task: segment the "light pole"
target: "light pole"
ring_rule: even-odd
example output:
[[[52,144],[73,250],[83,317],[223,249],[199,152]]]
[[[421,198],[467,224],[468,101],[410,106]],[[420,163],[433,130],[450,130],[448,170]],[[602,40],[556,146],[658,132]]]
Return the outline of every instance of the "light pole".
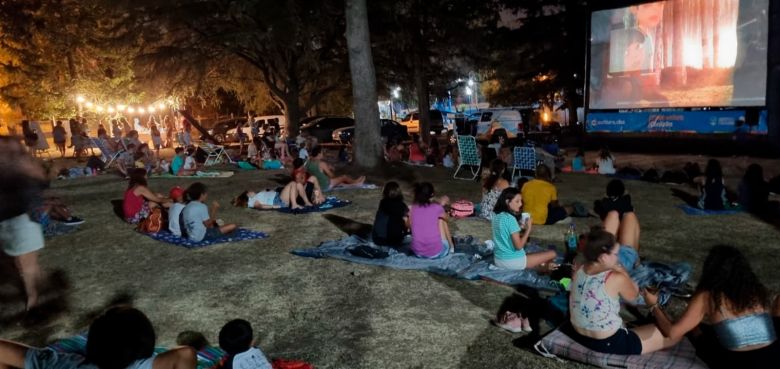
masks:
[[[391,95],[390,105],[391,111],[391,118],[392,120],[396,120],[396,115],[394,107],[394,100],[400,98],[400,93],[401,89],[400,87],[396,87],[392,90]]]
[[[478,92],[479,94],[478,88],[474,94],[475,105],[478,106],[479,103],[478,98]],[[473,79],[471,78],[470,77],[467,83],[469,87],[473,87],[475,83]]]

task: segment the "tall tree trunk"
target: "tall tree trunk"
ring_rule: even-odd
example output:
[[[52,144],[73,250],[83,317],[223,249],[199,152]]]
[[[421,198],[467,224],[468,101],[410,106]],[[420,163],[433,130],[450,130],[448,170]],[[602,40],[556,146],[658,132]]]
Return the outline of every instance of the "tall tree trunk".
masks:
[[[346,0],[346,33],[349,55],[349,61],[352,81],[353,105],[356,123],[354,144],[354,162],[358,167],[373,168],[378,167],[382,162],[382,147],[379,114],[377,99],[375,71],[371,49],[366,0]]]
[[[425,2],[418,0],[415,4],[417,12],[415,18],[415,28],[413,31],[413,61],[414,65],[413,68],[416,90],[418,98],[418,106],[420,134],[425,142],[429,142],[430,134],[430,116],[429,109],[430,103],[427,77],[425,72],[428,60],[425,50],[427,50],[425,36],[425,31],[427,14]]]
[[[301,116],[299,97],[299,93],[290,93],[281,98],[284,105],[284,113],[286,121],[286,132],[288,138],[293,138],[298,136],[299,132],[299,123]]]
[[[415,58],[418,60],[414,64],[414,76],[418,102],[419,124],[420,134],[424,141],[428,142],[430,135],[430,114],[429,110],[430,104],[427,80],[424,70],[424,68],[420,63],[419,58]]]

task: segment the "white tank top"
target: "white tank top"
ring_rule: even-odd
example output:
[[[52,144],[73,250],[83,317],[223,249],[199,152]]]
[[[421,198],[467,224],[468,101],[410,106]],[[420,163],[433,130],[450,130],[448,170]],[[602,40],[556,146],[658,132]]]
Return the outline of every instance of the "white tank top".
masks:
[[[619,315],[620,311],[620,305],[619,298],[609,296],[605,289],[605,285],[607,277],[611,271],[605,271],[592,276],[585,273],[581,267],[577,272],[576,281],[573,285],[570,296],[570,303],[571,321],[575,326],[586,330],[599,332],[614,331],[622,327],[623,323],[622,319]]]

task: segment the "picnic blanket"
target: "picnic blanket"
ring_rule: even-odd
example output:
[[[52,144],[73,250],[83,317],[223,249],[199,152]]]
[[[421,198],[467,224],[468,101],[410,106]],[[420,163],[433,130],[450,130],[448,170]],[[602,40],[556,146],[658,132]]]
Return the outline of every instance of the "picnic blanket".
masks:
[[[353,202],[346,200],[340,199],[333,196],[328,196],[322,204],[312,206],[308,206],[298,209],[293,209],[289,207],[286,207],[274,209],[267,209],[257,208],[259,209],[251,208],[256,210],[267,211],[271,210],[290,214],[302,214],[316,212],[324,212],[332,209],[344,207],[349,205]]]
[[[452,237],[455,244],[455,253],[436,259],[425,259],[417,257],[410,251],[408,242],[398,249],[374,245],[371,241],[352,235],[339,240],[322,242],[318,247],[292,250],[293,254],[304,257],[321,258],[332,258],[364,264],[407,270],[420,270],[451,277],[470,280],[482,279],[513,286],[521,285],[536,289],[555,292],[563,289],[561,283],[531,269],[526,269],[521,271],[501,269],[493,265],[492,249],[472,236],[464,236]],[[645,262],[631,271],[631,276],[641,288],[656,285],[659,289],[659,300],[665,302],[673,292],[677,292],[689,279],[692,269],[688,263],[665,264],[654,262]],[[369,247],[388,254],[388,257],[374,259],[353,255],[350,251],[360,247]],[[526,251],[530,253],[549,250],[537,243],[531,243],[526,246]],[[630,303],[640,305],[644,303],[641,298]],[[554,261],[560,264],[563,260],[563,256],[558,256]]]
[[[46,347],[62,353],[70,353],[82,355],[86,355],[87,334],[81,334],[76,336],[58,340]],[[226,355],[226,353],[218,347],[208,346],[197,352],[197,368],[202,369],[213,368],[218,366]],[[161,347],[156,347],[154,351],[156,355],[165,352],[169,348]]]
[[[326,191],[352,190],[357,189],[375,189],[380,188],[375,184],[368,183],[364,183],[362,184],[342,184],[334,187]]]
[[[234,175],[234,171],[197,171],[195,175],[187,176],[178,176],[168,173],[164,173],[158,176],[153,176],[153,178],[214,178],[228,178]]]
[[[736,208],[732,209],[716,210],[710,210],[702,209],[685,204],[675,206],[682,210],[686,215],[695,216],[725,215],[731,215],[740,213],[743,210]]]
[[[400,249],[378,246],[369,241],[353,235],[339,240],[322,242],[318,247],[306,249],[298,249],[291,251],[294,255],[316,258],[332,258],[364,264],[382,266],[396,269],[425,271],[440,275],[461,279],[476,280],[484,278],[511,285],[524,285],[535,288],[553,291],[560,291],[560,284],[546,276],[540,275],[533,270],[514,271],[499,269],[492,265],[492,250],[475,238],[470,236],[462,237],[453,237],[455,244],[455,252],[439,259],[427,259],[416,257],[406,245]],[[389,257],[378,259],[372,259],[353,255],[350,250],[361,246],[371,247],[387,253]],[[541,250],[540,246],[528,245],[529,250]]]
[[[155,240],[184,247],[188,249],[195,249],[217,244],[241,241],[259,239],[264,239],[270,236],[262,232],[257,232],[242,228],[238,228],[233,232],[229,234],[223,235],[219,238],[197,242],[174,235],[167,230],[165,230],[155,233],[142,233]]]
[[[698,358],[694,347],[686,337],[681,342],[674,346],[665,350],[642,355],[616,355],[599,353],[588,349],[578,343],[562,332],[560,328],[551,332],[534,345],[534,349],[543,356],[563,361],[560,357],[604,368],[652,369],[656,368],[679,369],[704,369],[708,367]]]

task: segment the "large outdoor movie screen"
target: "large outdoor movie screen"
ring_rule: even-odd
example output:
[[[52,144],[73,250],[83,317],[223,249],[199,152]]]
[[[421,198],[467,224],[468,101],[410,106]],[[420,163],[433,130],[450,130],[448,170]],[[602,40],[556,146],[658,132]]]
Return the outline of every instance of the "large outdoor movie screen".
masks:
[[[592,12],[591,20],[591,52],[589,98],[589,109],[617,109],[683,107],[741,107],[765,105],[768,34],[768,0],[668,0],[640,4],[623,8]]]

